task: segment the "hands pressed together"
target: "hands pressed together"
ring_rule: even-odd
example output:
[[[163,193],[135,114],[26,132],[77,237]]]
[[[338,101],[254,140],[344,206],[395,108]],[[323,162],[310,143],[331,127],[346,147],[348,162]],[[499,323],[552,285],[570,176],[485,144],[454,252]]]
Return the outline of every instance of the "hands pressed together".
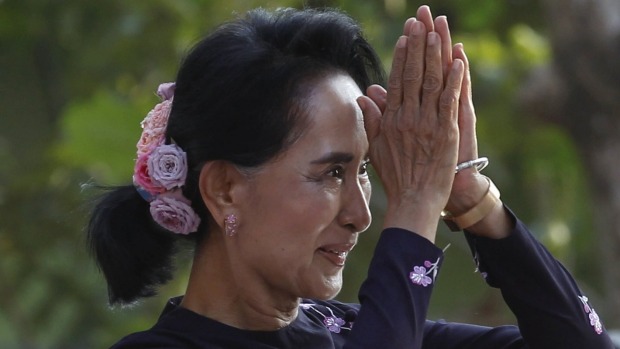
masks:
[[[384,226],[406,228],[434,241],[441,211],[445,209],[456,215],[466,212],[483,199],[489,187],[489,181],[472,167],[455,174],[456,164],[478,158],[475,124],[476,118],[472,99],[469,64],[462,44],[452,45],[447,18],[442,16],[433,19],[429,6],[422,6],[418,10],[415,18],[409,18],[405,23],[403,33],[397,41],[387,91],[376,84],[368,88],[367,95],[359,98],[358,102],[363,112],[366,129],[370,145],[369,154],[371,161],[381,180],[387,196],[388,204]],[[496,238],[506,237],[510,233],[511,222],[501,205],[497,205],[485,218],[468,229],[480,235]]]

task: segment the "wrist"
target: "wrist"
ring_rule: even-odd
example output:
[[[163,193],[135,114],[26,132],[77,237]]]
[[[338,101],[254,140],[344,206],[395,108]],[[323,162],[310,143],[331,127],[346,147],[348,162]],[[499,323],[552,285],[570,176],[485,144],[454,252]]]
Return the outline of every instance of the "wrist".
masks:
[[[491,213],[497,206],[501,206],[500,195],[499,191],[492,181],[488,177],[483,177],[488,183],[485,192],[477,202],[464,211],[457,211],[458,213],[448,210],[444,210],[441,215],[443,219],[452,231],[457,231],[469,228],[481,221]]]
[[[430,209],[428,204],[420,203],[401,203],[397,205],[396,204],[388,205],[388,209],[386,211],[384,221],[384,228],[388,228],[392,227],[401,228],[417,234],[427,239],[434,244],[438,225],[437,214],[437,210]]]
[[[484,237],[492,239],[501,239],[509,236],[514,229],[515,223],[511,215],[507,213],[507,211],[501,201],[491,210],[491,212],[480,221],[468,228],[467,231],[472,234],[480,237]]]
[[[443,211],[451,212],[449,213],[453,216],[459,216],[465,213],[478,204],[483,199],[489,188],[489,179],[477,172],[466,172],[458,173],[457,176],[464,177],[459,179],[458,184],[456,177],[451,195]]]

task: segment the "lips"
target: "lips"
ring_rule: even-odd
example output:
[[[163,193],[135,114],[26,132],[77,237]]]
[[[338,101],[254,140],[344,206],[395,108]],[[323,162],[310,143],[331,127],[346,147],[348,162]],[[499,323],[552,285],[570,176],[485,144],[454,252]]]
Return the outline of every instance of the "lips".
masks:
[[[327,245],[323,246],[318,249],[321,255],[337,266],[341,267],[345,265],[347,255],[351,251],[355,244],[346,243],[348,244],[335,244]]]

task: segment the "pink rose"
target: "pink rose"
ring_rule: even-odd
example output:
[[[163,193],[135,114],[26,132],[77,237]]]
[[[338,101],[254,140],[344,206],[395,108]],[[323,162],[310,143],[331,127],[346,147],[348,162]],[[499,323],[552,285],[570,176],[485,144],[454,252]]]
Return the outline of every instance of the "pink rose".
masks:
[[[143,131],[137,146],[139,156],[150,151],[154,147],[163,144],[167,125],[172,103],[172,100],[167,100],[156,105],[147,115],[141,123]]]
[[[137,145],[137,153],[138,157],[143,155],[147,155],[155,148],[160,145],[164,144],[165,140],[165,135],[161,132],[153,132],[146,130],[144,130]]]
[[[172,100],[165,100],[154,107],[147,115],[141,123],[142,128],[146,130],[157,131],[163,129],[163,132],[165,132],[172,105]]]
[[[181,196],[171,193],[172,195],[165,194],[161,195],[150,203],[150,212],[155,222],[166,229],[174,233],[186,235],[193,232],[197,231],[198,227],[200,223],[200,219],[190,205],[188,200]]]
[[[158,183],[154,183],[150,175],[149,176],[148,163],[150,153],[140,155],[136,161],[134,169],[133,181],[135,186],[139,187],[147,191],[152,195],[156,195],[165,191],[165,188]]]
[[[183,186],[185,182],[187,173],[187,165],[186,154],[181,148],[174,144],[162,145],[154,149],[147,160],[148,170],[151,180],[155,185],[163,187],[168,190],[177,187]]]

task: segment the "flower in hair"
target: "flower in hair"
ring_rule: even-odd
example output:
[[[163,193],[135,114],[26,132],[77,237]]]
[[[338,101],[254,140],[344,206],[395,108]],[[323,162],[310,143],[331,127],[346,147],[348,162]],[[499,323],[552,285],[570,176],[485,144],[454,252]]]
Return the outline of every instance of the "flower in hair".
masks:
[[[155,222],[166,229],[174,233],[185,235],[197,231],[200,220],[192,208],[189,201],[184,197],[176,192],[171,192],[160,195],[150,203],[150,212]]]
[[[176,83],[172,82],[168,82],[170,83],[163,83],[158,86],[158,88],[157,95],[163,100],[167,100],[172,99],[176,87]]]
[[[200,218],[193,209],[189,200],[184,197],[181,189],[185,184],[188,169],[186,153],[177,144],[166,144],[166,130],[171,110],[173,95],[175,87],[175,83],[166,83],[159,86],[157,93],[163,101],[155,106],[147,115],[141,123],[143,130],[137,146],[137,157],[134,169],[133,182],[137,191],[146,201],[150,202],[150,213],[156,223],[172,232],[185,235],[197,231],[200,222]]]
[[[174,144],[164,144],[154,149],[149,156],[147,164],[148,170],[152,183],[169,190],[184,185],[187,173],[187,163],[186,154],[181,148]]]
[[[147,192],[149,197],[155,196],[164,192],[165,188],[157,183],[154,183],[149,171],[148,166],[149,159],[151,154],[149,153],[145,153],[140,155],[136,161],[134,169],[133,182],[136,187],[141,189]]]
[[[151,152],[154,147],[164,144],[165,140],[165,132],[172,105],[172,99],[169,100],[165,100],[154,107],[147,115],[141,124],[143,131],[137,146],[138,151],[138,155],[140,155]]]

